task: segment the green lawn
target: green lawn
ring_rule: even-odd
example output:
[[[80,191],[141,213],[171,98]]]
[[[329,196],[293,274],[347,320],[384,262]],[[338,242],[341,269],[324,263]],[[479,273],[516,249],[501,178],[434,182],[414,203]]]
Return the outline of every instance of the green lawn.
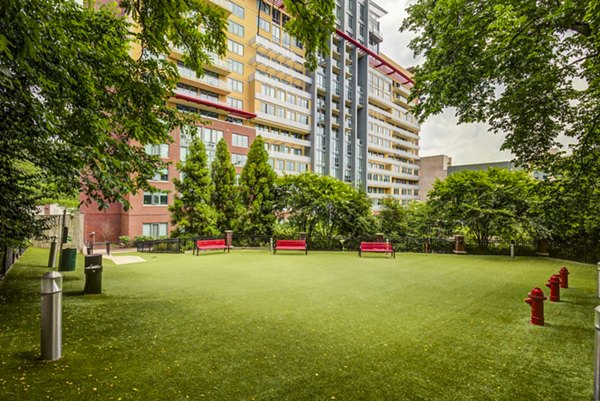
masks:
[[[236,251],[198,256],[143,254],[148,263],[116,266],[105,261],[103,295],[80,295],[84,285],[81,255],[77,272],[65,272],[63,358],[56,362],[39,362],[39,287],[48,251],[30,248],[0,287],[0,399],[14,400],[304,400],[584,400],[592,398],[595,295],[596,267],[547,259],[442,255],[398,254],[396,260],[377,255],[360,258],[354,253],[313,252],[307,255],[289,252],[273,256],[264,251]],[[563,303],[546,303],[546,327],[529,325],[530,307],[522,301],[533,286],[544,286],[550,274],[556,273],[563,264],[570,268],[570,289],[562,291]]]

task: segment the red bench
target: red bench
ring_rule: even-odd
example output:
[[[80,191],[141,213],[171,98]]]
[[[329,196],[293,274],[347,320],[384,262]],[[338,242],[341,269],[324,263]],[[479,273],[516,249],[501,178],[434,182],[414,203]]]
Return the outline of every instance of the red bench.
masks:
[[[204,250],[210,250],[223,249],[224,253],[225,250],[230,251],[230,246],[225,244],[225,239],[214,239],[210,240],[197,240],[195,244],[196,251],[199,256],[199,251]]]
[[[390,253],[395,259],[395,251],[391,243],[385,242],[361,242],[360,246],[358,251],[359,257],[362,257],[362,252],[371,252],[386,253],[386,254]]]
[[[306,240],[276,240],[276,243],[274,245],[273,252],[275,255],[277,250],[304,250],[306,256],[307,252],[307,247]]]

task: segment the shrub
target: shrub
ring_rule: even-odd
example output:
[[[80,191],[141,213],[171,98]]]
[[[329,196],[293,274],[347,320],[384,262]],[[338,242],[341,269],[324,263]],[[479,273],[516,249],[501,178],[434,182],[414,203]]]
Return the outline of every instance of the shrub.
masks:
[[[121,246],[126,247],[131,247],[132,244],[130,239],[129,236],[121,236],[119,237],[119,241],[121,245]]]

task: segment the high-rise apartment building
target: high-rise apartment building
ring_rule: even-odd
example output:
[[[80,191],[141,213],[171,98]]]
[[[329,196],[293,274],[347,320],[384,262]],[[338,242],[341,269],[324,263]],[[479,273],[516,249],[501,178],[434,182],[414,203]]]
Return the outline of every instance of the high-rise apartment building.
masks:
[[[210,0],[228,11],[227,53],[225,58],[214,57],[204,76],[200,78],[184,64],[181,51],[174,48],[169,57],[178,67],[181,78],[170,104],[183,112],[199,113],[208,124],[196,126],[196,133],[205,143],[210,161],[214,155],[216,144],[222,137],[228,143],[233,162],[239,172],[246,162],[248,147],[258,134],[265,139],[271,165],[278,174],[295,174],[309,171],[332,176],[364,189],[373,202],[375,212],[381,198],[392,197],[402,202],[418,199],[418,158],[419,124],[410,114],[411,105],[407,101],[411,84],[410,73],[378,50],[382,39],[378,21],[386,12],[371,0],[336,0],[336,30],[330,41],[331,55],[321,58],[316,71],[305,69],[302,44],[282,29],[288,18],[279,1],[261,0]],[[117,206],[105,212],[97,212],[92,207],[86,210],[86,233],[96,232],[96,240],[113,240],[120,235],[167,235],[172,229],[167,208],[175,195],[172,179],[179,174],[174,164],[185,159],[190,138],[175,130],[172,143],[148,147],[147,151],[171,162],[170,167],[152,177],[152,183],[160,192],[130,195],[131,209],[125,212]]]

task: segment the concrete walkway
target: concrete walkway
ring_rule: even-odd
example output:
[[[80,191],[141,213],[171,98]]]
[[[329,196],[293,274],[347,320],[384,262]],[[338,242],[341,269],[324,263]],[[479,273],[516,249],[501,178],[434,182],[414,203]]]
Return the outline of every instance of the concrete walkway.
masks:
[[[116,256],[112,254],[110,256],[104,255],[103,254],[103,258],[111,260],[111,261],[117,265],[129,264],[136,263],[146,262],[147,261],[143,258],[139,256]]]

